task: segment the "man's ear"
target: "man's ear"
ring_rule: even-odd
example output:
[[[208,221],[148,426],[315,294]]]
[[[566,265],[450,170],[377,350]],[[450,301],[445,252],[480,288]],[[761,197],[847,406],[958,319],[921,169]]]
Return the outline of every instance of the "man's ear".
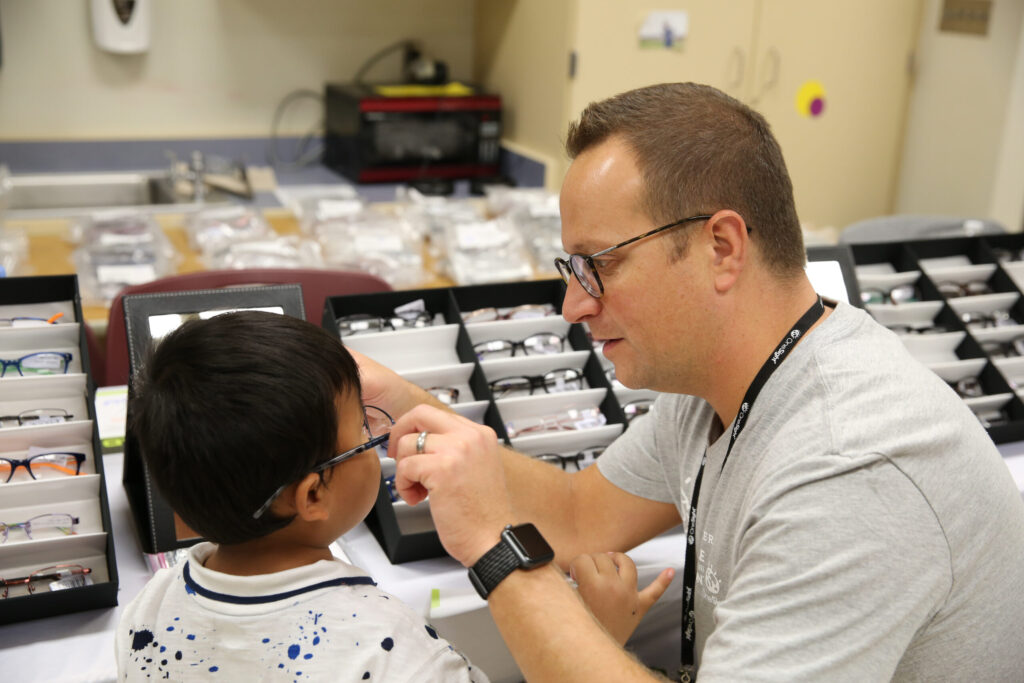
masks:
[[[291,490],[289,503],[293,504],[294,514],[299,518],[307,522],[324,521],[329,515],[329,508],[326,497],[328,492],[325,484],[317,473],[310,473],[292,487],[286,490],[286,495]]]
[[[746,263],[749,256],[750,241],[747,226],[743,218],[733,210],[722,210],[714,214],[705,226],[705,230],[711,241],[713,252],[712,272],[716,291],[723,293],[729,291],[735,284]]]

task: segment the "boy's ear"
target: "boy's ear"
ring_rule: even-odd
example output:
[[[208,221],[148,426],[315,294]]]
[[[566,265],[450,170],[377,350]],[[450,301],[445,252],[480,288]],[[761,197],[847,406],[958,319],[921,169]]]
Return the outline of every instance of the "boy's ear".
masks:
[[[296,484],[291,495],[291,501],[294,506],[295,515],[305,521],[309,522],[326,520],[329,515],[329,508],[326,497],[327,492],[325,484],[317,473],[310,473]]]

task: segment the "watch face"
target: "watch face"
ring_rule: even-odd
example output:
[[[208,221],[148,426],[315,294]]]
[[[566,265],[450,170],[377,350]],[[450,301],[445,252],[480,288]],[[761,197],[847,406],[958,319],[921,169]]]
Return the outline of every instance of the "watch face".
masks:
[[[531,567],[551,561],[554,556],[553,550],[537,529],[531,522],[514,527],[508,532],[508,536],[521,560],[524,567]]]

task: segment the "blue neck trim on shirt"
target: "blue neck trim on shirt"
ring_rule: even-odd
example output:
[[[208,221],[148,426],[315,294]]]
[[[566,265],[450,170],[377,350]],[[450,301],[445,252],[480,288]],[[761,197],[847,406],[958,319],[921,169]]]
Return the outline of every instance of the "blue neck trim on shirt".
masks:
[[[236,596],[212,591],[197,584],[191,576],[189,569],[189,562],[186,562],[183,568],[183,576],[186,586],[196,593],[208,599],[235,604],[257,604],[268,603],[288,599],[301,594],[325,588],[349,585],[377,585],[369,576],[344,577],[328,580],[286,592],[262,596]]]

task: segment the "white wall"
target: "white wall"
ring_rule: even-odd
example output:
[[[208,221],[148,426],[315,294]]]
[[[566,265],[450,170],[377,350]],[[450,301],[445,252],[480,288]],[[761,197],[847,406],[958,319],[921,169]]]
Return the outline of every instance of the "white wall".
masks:
[[[0,0],[3,64],[0,70],[0,140],[110,139],[268,136],[275,108],[287,94],[300,87],[322,92],[324,82],[349,82],[362,63],[386,45],[408,37],[417,40],[429,55],[447,62],[453,78],[468,79],[471,75],[473,29],[472,0],[152,0],[152,45],[147,53],[135,56],[115,55],[98,50],[93,41],[87,0]],[[303,134],[317,119],[320,108],[310,100],[289,108],[281,133]],[[400,75],[401,53],[395,53],[371,70],[366,80],[394,80]]]
[[[1023,108],[1018,104],[1013,119],[1008,118],[1015,88],[1023,88],[1018,68],[1024,0],[995,0],[987,37],[938,31],[942,0],[926,0],[916,62],[916,80],[911,97],[896,208],[896,212],[992,217],[993,194],[1008,136],[1024,125]],[[1009,229],[1020,230],[1020,217],[1004,214],[999,217]],[[1017,206],[1024,206],[1024,173],[1017,178]],[[1018,154],[1022,140],[1017,136]],[[1014,203],[1003,198],[1005,206]]]

